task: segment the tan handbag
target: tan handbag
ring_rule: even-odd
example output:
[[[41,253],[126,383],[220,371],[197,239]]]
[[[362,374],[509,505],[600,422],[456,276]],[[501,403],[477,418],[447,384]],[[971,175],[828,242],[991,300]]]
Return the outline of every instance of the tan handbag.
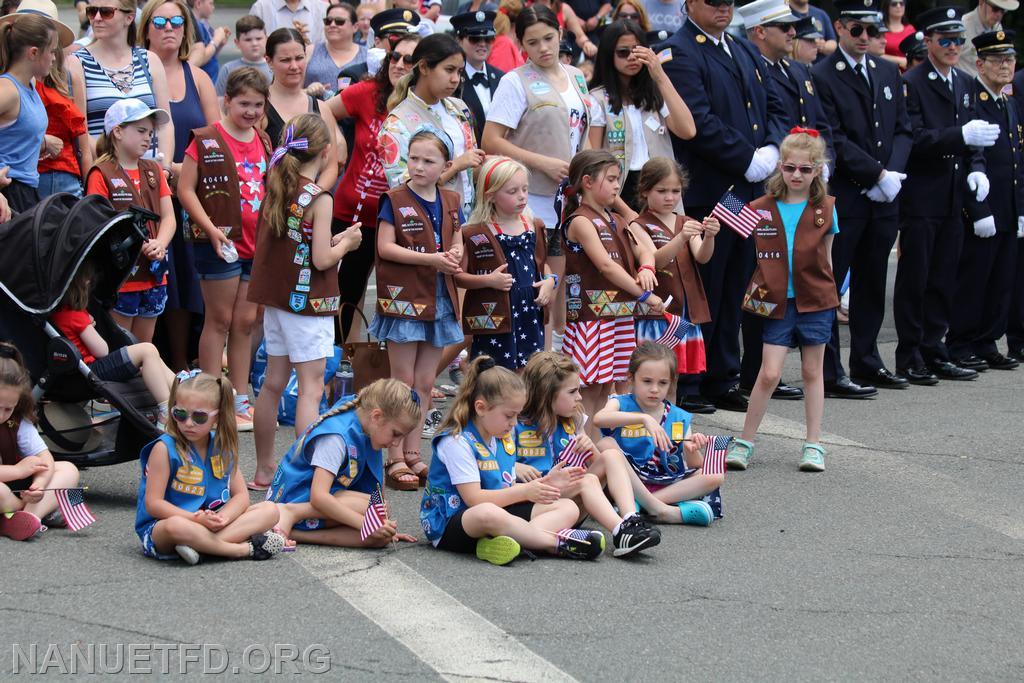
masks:
[[[362,319],[366,333],[366,342],[352,342],[341,344],[345,357],[350,362],[353,369],[353,391],[357,393],[376,380],[389,378],[391,373],[386,341],[371,341],[369,335],[369,324],[365,316],[358,306],[350,303],[343,303],[338,314],[347,307],[351,307],[356,314]]]

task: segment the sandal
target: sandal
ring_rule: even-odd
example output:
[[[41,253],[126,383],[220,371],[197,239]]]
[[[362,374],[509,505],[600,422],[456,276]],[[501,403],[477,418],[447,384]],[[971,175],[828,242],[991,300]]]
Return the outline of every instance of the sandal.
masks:
[[[432,387],[431,392],[431,397],[432,401],[443,401],[448,398],[447,394],[438,387]]]
[[[257,483],[254,478],[254,480],[246,482],[246,486],[249,491],[260,492],[266,492],[270,488],[270,484],[261,484]]]
[[[400,491],[416,491],[419,487],[420,482],[400,479],[404,476],[417,476],[404,462],[400,461],[390,463],[386,463],[385,486],[390,489]]]
[[[420,451],[404,451],[405,463],[411,472],[419,478],[419,487],[425,487],[428,477],[429,469],[423,461],[421,457]],[[417,472],[415,468],[418,465],[423,465],[423,468]],[[410,453],[415,457],[410,459]]]

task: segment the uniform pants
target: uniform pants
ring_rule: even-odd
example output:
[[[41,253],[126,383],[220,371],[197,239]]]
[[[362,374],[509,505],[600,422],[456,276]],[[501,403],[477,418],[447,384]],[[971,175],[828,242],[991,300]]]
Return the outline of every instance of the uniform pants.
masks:
[[[904,217],[901,223],[900,238],[900,253],[894,291],[894,316],[898,339],[896,351],[896,366],[901,369],[921,366],[931,362],[950,359],[943,340],[947,331],[957,279],[958,265],[964,239],[962,218],[958,215],[940,217]]]
[[[958,359],[974,354],[981,355],[997,352],[996,342],[1006,332],[1018,255],[1015,224],[1012,231],[1001,231],[991,238],[978,238],[970,227],[964,242],[946,342],[951,358]]]
[[[1007,330],[1007,338],[1008,346],[1011,351],[1024,349],[1024,239],[1016,239],[1016,247],[1017,258],[1014,281],[1012,285],[1011,300],[1009,310]]]
[[[888,261],[897,233],[898,221],[896,216],[871,218],[845,217],[840,220],[840,232],[835,235],[832,249],[833,271],[838,292],[849,271],[850,275],[849,331],[851,338],[849,361],[850,373],[854,375],[871,375],[885,366],[878,351],[877,340],[885,314]],[[824,365],[824,379],[828,382],[845,376],[840,353],[838,321],[834,321],[832,336],[826,347]]]

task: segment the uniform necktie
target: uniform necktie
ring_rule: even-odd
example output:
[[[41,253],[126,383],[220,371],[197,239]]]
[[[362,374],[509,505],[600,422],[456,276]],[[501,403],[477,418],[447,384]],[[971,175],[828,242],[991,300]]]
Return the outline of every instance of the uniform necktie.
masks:
[[[487,86],[488,84],[486,76],[483,71],[478,71],[470,77],[469,82],[472,86]]]
[[[859,63],[854,65],[854,70],[857,74],[859,76],[864,79],[870,89],[870,80],[865,69],[864,68],[863,64]]]

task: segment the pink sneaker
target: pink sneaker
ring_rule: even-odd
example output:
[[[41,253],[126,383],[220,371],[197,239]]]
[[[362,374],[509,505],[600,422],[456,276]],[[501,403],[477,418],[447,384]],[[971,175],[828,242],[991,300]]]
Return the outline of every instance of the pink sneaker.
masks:
[[[36,535],[40,530],[42,526],[40,520],[34,514],[21,510],[11,513],[0,513],[0,536],[5,536],[16,541],[24,541],[29,539]]]

